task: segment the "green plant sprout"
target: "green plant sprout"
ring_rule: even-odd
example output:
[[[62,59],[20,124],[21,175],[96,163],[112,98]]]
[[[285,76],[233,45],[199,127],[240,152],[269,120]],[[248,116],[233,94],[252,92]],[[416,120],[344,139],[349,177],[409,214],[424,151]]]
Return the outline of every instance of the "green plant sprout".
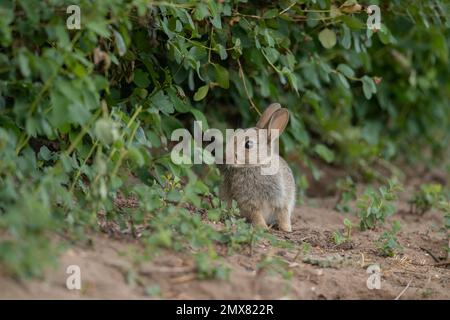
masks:
[[[411,207],[410,211],[414,214],[422,215],[428,211],[434,206],[442,199],[443,195],[443,190],[442,185],[438,184],[421,184],[419,190],[414,193],[412,197],[408,202],[410,203]]]
[[[444,213],[444,225],[445,231],[447,235],[448,242],[445,248],[447,252],[447,259],[450,259],[450,200],[442,199],[436,204],[437,209],[438,209]]]
[[[379,238],[377,242],[377,246],[379,251],[382,256],[386,256],[393,257],[395,253],[402,250],[402,246],[398,243],[397,234],[401,230],[401,226],[398,221],[394,221],[391,226],[391,228],[389,231],[385,231]]]
[[[372,229],[379,224],[383,224],[386,218],[392,215],[396,212],[396,207],[394,203],[398,198],[397,194],[402,188],[396,180],[388,180],[388,186],[381,186],[377,192],[371,189],[366,190],[361,198],[357,202],[357,207],[359,208],[360,226],[361,230]]]
[[[335,208],[340,212],[351,212],[351,209],[348,203],[356,198],[356,185],[350,176],[348,176],[344,179],[339,179],[336,185],[338,192],[338,199]]]
[[[351,240],[351,237],[352,229],[354,226],[350,220],[346,218],[345,218],[343,222],[344,226],[344,234],[339,231],[339,230],[334,232],[333,234],[333,238],[334,242],[336,245],[340,245],[346,242]]]

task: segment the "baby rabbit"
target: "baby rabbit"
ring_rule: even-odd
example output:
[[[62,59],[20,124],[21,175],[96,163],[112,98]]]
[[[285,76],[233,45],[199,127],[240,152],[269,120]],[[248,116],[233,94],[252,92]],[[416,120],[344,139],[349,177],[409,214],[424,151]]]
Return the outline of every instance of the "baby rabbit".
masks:
[[[272,144],[284,130],[289,120],[289,113],[287,109],[281,107],[279,103],[273,103],[266,109],[254,128],[242,129],[236,131],[226,144],[226,157],[232,162],[219,167],[222,172],[224,179],[220,189],[220,197],[230,205],[232,200],[236,201],[242,215],[250,221],[253,225],[265,228],[269,225],[276,224],[281,231],[292,232],[291,223],[291,214],[295,204],[295,181],[291,170],[285,160],[276,152],[272,152]],[[257,161],[251,161],[250,152],[262,148],[269,151],[262,155],[258,153]],[[263,174],[263,168],[268,168],[272,162],[279,165],[273,174]],[[239,157],[245,157],[243,164],[236,161]],[[257,135],[266,129],[266,135]],[[244,155],[239,155],[239,150],[244,150]],[[252,132],[257,134],[249,134]]]

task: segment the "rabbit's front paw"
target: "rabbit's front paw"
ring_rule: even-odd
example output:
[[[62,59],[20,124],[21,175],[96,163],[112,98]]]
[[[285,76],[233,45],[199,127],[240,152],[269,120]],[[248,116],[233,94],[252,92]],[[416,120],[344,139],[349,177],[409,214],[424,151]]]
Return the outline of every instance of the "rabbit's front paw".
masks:
[[[251,224],[255,227],[258,227],[267,230],[268,228],[267,224],[264,218],[260,212],[255,212],[252,216],[250,220],[251,220]]]
[[[292,232],[291,222],[290,224],[290,222],[287,222],[279,224],[279,226],[278,226],[281,231],[288,232]]]
[[[287,208],[284,208],[277,212],[276,211],[276,216],[278,227],[281,230],[285,232],[291,232],[292,230],[289,212]]]

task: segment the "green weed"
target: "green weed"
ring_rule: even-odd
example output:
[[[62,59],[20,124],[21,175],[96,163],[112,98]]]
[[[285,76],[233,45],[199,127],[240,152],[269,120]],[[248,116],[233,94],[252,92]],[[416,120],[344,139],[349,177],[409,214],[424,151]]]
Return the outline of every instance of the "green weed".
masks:
[[[390,231],[386,231],[378,238],[378,248],[381,255],[391,257],[395,255],[395,253],[402,250],[402,246],[398,243],[397,236],[398,233],[401,229],[401,224],[397,221],[393,221]]]
[[[423,215],[424,213],[428,211],[434,206],[442,199],[443,195],[443,190],[442,185],[438,184],[421,184],[419,190],[415,192],[409,202],[411,206],[411,212],[415,214]]]
[[[349,205],[350,201],[355,200],[357,195],[356,194],[356,185],[352,179],[352,178],[348,176],[344,179],[340,179],[336,184],[338,195],[338,199],[335,208],[340,212],[351,212],[351,209]]]
[[[403,189],[396,180],[390,180],[387,186],[381,186],[376,192],[370,188],[366,190],[361,198],[357,202],[357,206],[359,210],[358,214],[360,218],[360,226],[361,230],[371,229],[375,227],[376,225],[384,223],[386,218],[392,215],[396,212],[396,207],[394,203],[397,199],[397,192]]]

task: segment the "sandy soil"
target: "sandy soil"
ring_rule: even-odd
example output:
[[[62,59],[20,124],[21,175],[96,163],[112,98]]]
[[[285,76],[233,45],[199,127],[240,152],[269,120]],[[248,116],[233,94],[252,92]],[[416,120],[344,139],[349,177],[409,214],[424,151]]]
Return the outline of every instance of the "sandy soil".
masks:
[[[44,278],[20,283],[4,275],[0,275],[0,298],[30,298],[34,299],[51,298],[64,299],[83,298],[132,299],[141,298],[190,299],[396,299],[450,299],[450,271],[447,265],[437,265],[438,261],[445,261],[446,253],[443,248],[446,242],[446,236],[440,229],[443,218],[440,212],[431,211],[420,217],[409,214],[406,202],[402,199],[399,204],[399,212],[393,217],[401,222],[402,230],[399,235],[399,242],[404,248],[403,253],[391,259],[378,256],[374,242],[385,228],[362,232],[355,228],[350,242],[336,247],[332,239],[332,232],[343,227],[342,221],[346,217],[357,225],[358,218],[332,210],[337,199],[331,197],[319,198],[308,198],[307,203],[296,210],[293,220],[293,232],[289,234],[271,230],[279,238],[289,240],[297,244],[299,249],[293,250],[275,248],[266,243],[257,244],[252,248],[245,248],[242,252],[228,256],[223,248],[217,247],[219,253],[224,254],[223,259],[232,269],[229,280],[197,280],[193,260],[188,254],[164,251],[151,262],[136,264],[132,252],[141,248],[137,241],[111,239],[106,235],[91,235],[91,246],[76,246],[64,252],[56,269],[49,269]],[[256,273],[256,266],[265,255],[275,255],[286,261],[293,272],[293,278],[285,279],[278,274]],[[82,290],[68,290],[65,285],[67,276],[65,272],[68,265],[75,264],[81,266]],[[369,290],[366,284],[368,278],[367,267],[377,263],[381,269],[381,289]],[[311,251],[307,253],[301,251],[303,240],[313,245]],[[159,288],[158,295],[148,293],[148,288]]]

